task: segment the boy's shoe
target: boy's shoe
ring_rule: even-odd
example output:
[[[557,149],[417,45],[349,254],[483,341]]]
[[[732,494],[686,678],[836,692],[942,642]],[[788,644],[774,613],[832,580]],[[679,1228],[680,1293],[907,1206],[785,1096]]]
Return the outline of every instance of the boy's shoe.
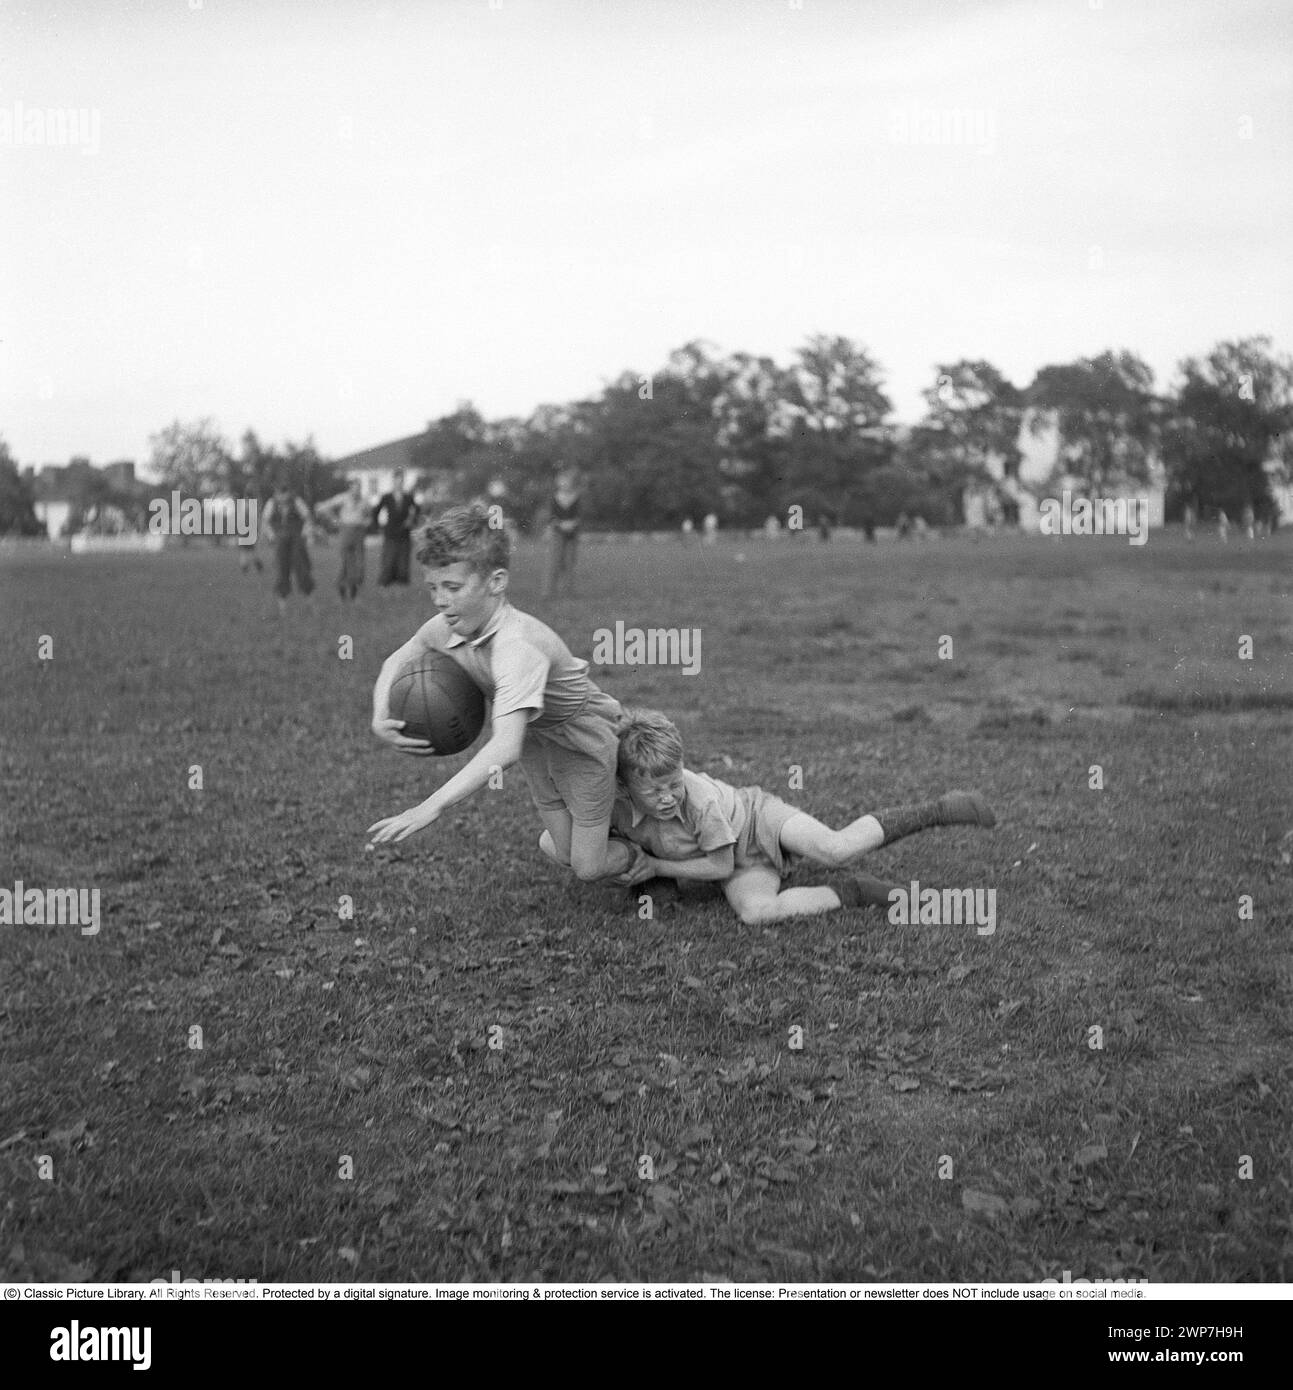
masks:
[[[865,876],[856,876],[835,889],[844,907],[856,908],[874,906],[887,908],[891,900],[889,895],[894,890],[903,891],[901,885]]]

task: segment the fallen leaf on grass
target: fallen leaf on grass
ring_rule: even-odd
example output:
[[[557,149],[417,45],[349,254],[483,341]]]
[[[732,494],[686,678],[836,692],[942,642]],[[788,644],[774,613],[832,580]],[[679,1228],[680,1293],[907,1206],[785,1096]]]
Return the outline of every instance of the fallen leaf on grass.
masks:
[[[1009,1214],[1010,1206],[1004,1199],[994,1194],[965,1188],[962,1192],[962,1205],[965,1210],[973,1214],[981,1215],[990,1220],[997,1220]]]
[[[87,1131],[87,1123],[83,1120],[67,1128],[58,1130],[49,1131],[46,1136],[49,1141],[57,1143],[75,1143],[83,1138]]]
[[[785,1260],[799,1268],[809,1268],[812,1264],[812,1256],[806,1252],[795,1249],[769,1244],[761,1244],[757,1247],[760,1254],[765,1257]]]
[[[755,1058],[751,1056],[747,1056],[734,1066],[717,1068],[717,1073],[720,1084],[726,1086],[739,1085],[745,1081],[755,1072],[757,1065]]]
[[[945,1083],[949,1091],[957,1091],[972,1092],[1003,1088],[1009,1084],[1009,1078],[1000,1073],[986,1072],[977,1077],[965,1079],[951,1077],[947,1078]]]
[[[685,1149],[713,1139],[713,1127],[708,1124],[700,1124],[686,1129],[679,1138],[679,1146]]]

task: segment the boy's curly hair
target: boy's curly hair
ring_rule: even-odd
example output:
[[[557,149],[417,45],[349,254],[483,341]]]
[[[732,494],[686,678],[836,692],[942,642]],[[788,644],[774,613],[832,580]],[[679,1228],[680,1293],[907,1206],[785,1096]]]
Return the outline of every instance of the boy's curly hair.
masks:
[[[475,573],[486,575],[496,570],[509,568],[511,544],[507,530],[500,524],[494,524],[492,510],[477,502],[469,506],[455,506],[417,529],[414,539],[414,555],[419,564],[431,568],[441,568],[457,562],[466,562]]]
[[[667,776],[683,767],[684,755],[683,743],[677,727],[663,714],[657,711],[639,708],[626,710],[617,727],[618,746],[617,771],[622,780],[633,774],[654,778]]]

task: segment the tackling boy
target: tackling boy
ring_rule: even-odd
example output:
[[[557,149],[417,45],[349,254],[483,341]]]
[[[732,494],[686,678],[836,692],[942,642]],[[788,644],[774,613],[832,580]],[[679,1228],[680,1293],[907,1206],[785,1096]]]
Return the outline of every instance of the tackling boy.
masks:
[[[842,868],[871,851],[923,829],[959,824],[992,827],[996,816],[978,793],[951,792],[931,802],[876,811],[836,831],[757,787],[739,788],[685,768],[679,731],[663,714],[648,710],[627,711],[620,725],[618,759],[620,790],[611,819],[614,833],[645,849],[647,855],[616,879],[631,886],[654,876],[721,882],[726,898],[745,924],[754,925],[869,904],[888,906],[890,891],[900,886],[869,878],[850,879],[838,889],[826,886],[781,888],[782,880],[801,858],[831,868]]]

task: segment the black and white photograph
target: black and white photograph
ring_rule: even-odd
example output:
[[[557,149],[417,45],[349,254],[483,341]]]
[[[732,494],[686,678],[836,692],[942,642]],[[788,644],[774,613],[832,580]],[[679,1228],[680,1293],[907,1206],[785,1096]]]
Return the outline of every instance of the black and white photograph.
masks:
[[[39,1356],[175,1371],[140,1320],[165,1301],[748,1300],[923,1304],[930,1343],[959,1300],[1094,1304],[1089,1363],[1242,1361],[1249,1304],[1293,1293],[1293,7],[1268,0],[6,0],[0,27],[0,1308],[60,1299]]]

